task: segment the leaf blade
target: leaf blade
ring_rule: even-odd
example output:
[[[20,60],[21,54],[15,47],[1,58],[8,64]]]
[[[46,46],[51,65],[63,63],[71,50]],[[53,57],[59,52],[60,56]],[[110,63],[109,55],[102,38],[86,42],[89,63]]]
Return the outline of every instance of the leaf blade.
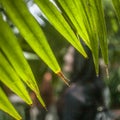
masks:
[[[93,0],[88,0],[90,1],[86,0],[81,0],[79,4],[81,5],[81,9],[82,9],[81,11],[83,12],[83,16],[86,22],[84,22],[85,27],[86,27],[90,42],[91,49],[94,63],[95,67],[96,73],[98,76],[99,68],[99,64],[98,62],[99,54],[98,50],[99,52],[99,41],[98,43],[99,39],[98,41],[97,26],[95,20],[96,20],[95,17],[96,13],[95,8],[95,3],[93,3]]]
[[[23,119],[21,117],[15,109],[8,99],[1,87],[0,88],[0,109],[4,111],[13,117],[18,120],[19,120]]]
[[[42,99],[40,95],[39,89],[36,82],[33,74],[30,67],[29,66],[23,55],[21,48],[19,45],[15,36],[6,22],[3,21],[1,15],[0,17],[0,24],[2,29],[0,29],[0,36],[2,39],[0,41],[0,47],[6,55],[9,60],[16,71],[22,79],[30,88],[31,89],[34,91],[44,107],[45,107],[45,104]],[[7,31],[7,36],[6,34]],[[10,40],[7,39],[9,38]]]
[[[98,0],[100,1],[94,1],[96,2],[96,6],[98,13],[96,17],[98,18],[96,21],[96,22],[98,29],[98,33],[100,45],[100,49],[101,49],[102,56],[106,65],[107,68],[108,66],[108,49],[107,34],[106,25],[105,21],[103,8],[102,4],[102,0]]]
[[[27,8],[27,7],[23,1],[21,0],[17,0],[19,1],[11,0],[13,1],[12,3],[8,0],[2,0],[3,2],[3,4],[6,9],[6,11],[10,17],[12,21],[18,28],[20,32],[25,39],[26,41],[31,47],[45,63],[56,73],[58,71],[60,71],[60,68],[52,51],[47,41],[45,36],[40,27],[40,26],[34,18],[30,13]],[[15,19],[16,17],[20,19]],[[21,10],[22,8],[22,12]]]
[[[61,34],[62,35],[66,38],[66,40],[72,44],[84,57],[87,57],[87,55],[79,41],[70,27],[64,18],[61,14],[59,10],[48,0],[44,0],[38,1],[40,0],[35,0],[36,3],[40,8],[44,14],[45,14],[49,21]]]
[[[85,26],[84,23],[82,12],[81,11],[80,13],[81,9],[78,3],[79,1],[68,0],[62,1],[64,0],[58,0],[58,2],[59,2],[61,6],[64,10],[70,19],[71,21],[74,25],[77,31],[76,31],[80,36],[85,43],[86,43],[89,48],[91,48],[89,39],[87,31]]]
[[[6,9],[6,11],[15,25],[17,26],[20,31],[20,32],[27,42],[31,47],[45,63],[57,74],[57,73],[61,72],[61,69],[51,49],[46,39],[46,38],[39,25],[34,18],[30,13],[24,2],[25,1],[19,0],[18,1],[12,0],[13,2],[8,1],[10,0],[2,0],[3,5]],[[21,10],[22,8],[22,12]],[[19,19],[16,19],[17,18]]]
[[[117,16],[119,20],[120,23],[120,8],[119,10],[120,6],[120,0],[112,0],[113,5],[116,12]]]
[[[0,63],[0,73],[1,71],[0,79],[4,84],[19,96],[23,99],[26,103],[31,105],[32,103],[32,102],[28,93],[25,87],[22,82],[19,78],[19,77],[10,65],[0,51],[0,60],[1,58]]]

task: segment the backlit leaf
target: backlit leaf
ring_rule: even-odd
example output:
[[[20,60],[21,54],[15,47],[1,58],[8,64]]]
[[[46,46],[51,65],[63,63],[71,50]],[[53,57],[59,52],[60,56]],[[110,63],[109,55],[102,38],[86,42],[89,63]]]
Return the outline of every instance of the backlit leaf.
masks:
[[[15,36],[10,28],[7,23],[3,21],[1,15],[0,18],[0,27],[1,25],[0,34],[0,47],[6,55],[12,65],[16,71],[22,79],[36,94],[41,102],[41,103],[44,107],[45,105],[39,93],[39,89],[36,82],[32,72],[26,60],[23,55],[23,53],[19,45]]]
[[[79,1],[77,0],[72,1],[74,0],[58,0],[58,2],[59,2],[61,6],[64,10],[68,16],[75,27],[77,31],[76,30],[77,35],[78,33],[82,39],[87,45],[90,49],[91,48],[88,34],[84,23],[85,21],[85,19],[84,19],[79,3],[78,5]]]
[[[31,47],[51,69],[56,73],[62,72],[55,57],[47,41],[45,36],[36,20],[34,18],[30,13],[28,10],[27,6],[25,5],[24,1],[20,0],[12,0],[12,2],[8,0],[0,0],[2,1],[2,5],[4,6],[7,13],[11,19],[13,23],[17,26],[21,34],[25,39],[27,42]],[[67,81],[66,82],[67,84]]]
[[[112,2],[114,6],[117,16],[119,20],[120,23],[120,0],[112,0]]]
[[[10,102],[6,95],[0,86],[0,110],[2,110],[7,113],[13,117],[17,120],[21,120],[22,119],[20,115],[18,113]]]
[[[60,68],[52,51],[40,27],[40,26],[34,18],[30,13],[28,9],[23,0],[10,0],[12,1],[6,0],[2,0],[3,5],[6,9],[7,14],[9,15],[12,21],[18,28],[21,34],[25,39],[27,42],[31,47],[41,58],[54,72],[56,72],[60,71]],[[16,19],[17,18],[19,19]]]
[[[35,1],[38,5],[42,11],[46,16],[47,17],[49,22],[56,28],[54,29],[57,29],[66,39],[67,40],[81,53],[84,57],[88,57],[87,56],[82,46],[74,33],[69,25],[64,18],[59,10],[55,7],[51,1],[47,0],[35,0]]]
[[[0,80],[9,88],[24,100],[26,103],[31,104],[32,104],[32,102],[28,93],[24,85],[14,70],[7,61],[1,52],[0,53],[0,71],[1,75],[0,76]]]

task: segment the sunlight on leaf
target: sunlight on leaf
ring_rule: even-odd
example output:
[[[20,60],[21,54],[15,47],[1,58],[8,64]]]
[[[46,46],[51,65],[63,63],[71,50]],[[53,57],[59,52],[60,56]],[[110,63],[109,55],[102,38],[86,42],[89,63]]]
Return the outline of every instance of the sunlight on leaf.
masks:
[[[1,38],[0,43],[0,47],[6,55],[12,65],[16,71],[22,79],[36,94],[39,98],[39,100],[41,100],[42,105],[45,106],[45,105],[40,95],[39,89],[36,82],[32,72],[28,64],[23,55],[23,53],[19,45],[15,36],[6,22],[3,21],[1,15],[0,18],[0,24],[2,29],[0,29],[0,36]],[[7,36],[6,34],[7,31]]]
[[[92,17],[93,15],[93,21],[95,25],[93,29],[95,29],[94,32],[96,32],[96,39],[98,39],[97,43],[96,44],[98,43],[98,47],[102,48],[101,49],[101,52],[105,63],[107,67],[108,65],[108,49],[107,36],[106,27],[105,20],[103,12],[102,0],[97,1],[95,0],[90,0],[90,3],[89,3],[91,10],[92,15],[93,13]],[[95,64],[97,65],[95,66],[99,66],[99,62]],[[95,45],[93,48],[94,50]],[[99,53],[99,48],[98,51]],[[93,42],[92,44],[94,44]],[[99,55],[98,56],[99,58]],[[98,68],[99,70],[99,67]]]
[[[67,40],[85,57],[87,57],[87,55],[79,41],[71,28],[64,18],[59,10],[48,0],[35,0],[35,1],[42,11],[46,16],[48,19],[48,20],[55,28],[56,29],[63,35],[66,39]]]
[[[13,117],[17,120],[22,120],[21,116],[20,116],[13,106],[8,99],[1,87],[0,88],[0,110],[3,110],[4,111]]]
[[[50,0],[33,0],[38,6],[46,18],[61,35],[87,59],[87,55],[85,51],[83,46],[84,44],[88,46],[92,53],[93,59],[95,66],[96,74],[99,75],[99,50],[100,50],[105,63],[107,68],[108,64],[108,48],[106,26],[102,4],[102,0],[56,0],[56,5]],[[44,108],[46,108],[45,104],[42,98],[41,98],[39,89],[31,69],[27,61],[24,56],[20,45],[19,44],[17,39],[9,25],[7,19],[5,22],[0,12],[0,17],[0,60],[1,58],[0,64],[0,68],[1,74],[0,79],[6,86],[11,87],[11,90],[21,97],[23,100],[29,104],[31,104],[31,100],[29,95],[24,86],[21,80],[23,80],[25,84],[34,91],[38,99]],[[52,71],[62,78],[62,79],[69,87],[69,81],[64,75],[48,42],[39,24],[29,11],[25,2],[25,0],[0,0],[0,6],[5,10],[3,10],[8,18],[9,21],[18,28],[19,32],[24,39],[37,55],[49,66]],[[8,113],[16,119],[20,120],[21,118],[10,103],[2,89],[0,87],[0,109]],[[115,9],[119,20],[120,20],[120,0],[112,0]]]
[[[12,21],[18,28],[21,34],[25,39],[27,42],[31,47],[41,58],[54,72],[59,71],[60,71],[60,68],[52,51],[47,41],[45,36],[40,27],[40,26],[34,18],[30,13],[27,7],[23,1],[21,0],[16,0],[18,1],[12,0],[14,2],[12,2],[8,0],[2,0],[3,5],[6,9],[6,11],[10,17]],[[16,19],[17,18],[19,19]]]
[[[90,27],[91,29],[89,32],[90,39],[92,51],[93,58],[96,70],[96,73],[98,76],[99,72],[98,74],[99,70],[99,59],[98,61],[99,57],[99,40],[98,36],[97,29],[96,19],[99,19],[95,16],[97,15],[96,6],[94,2],[94,0],[91,0],[91,2],[89,1],[87,2],[86,0],[84,1],[85,9],[86,9],[89,22],[89,26],[92,26]]]
[[[84,23],[84,19],[82,18],[84,18],[81,11],[80,7],[78,3],[78,1],[74,0],[75,1],[71,0],[58,0],[58,2],[59,2],[61,6],[64,10],[68,16],[75,27],[77,31],[75,32],[79,34],[82,39],[87,45],[90,49],[91,48],[88,34],[87,33],[86,27],[85,27]]]
[[[40,26],[34,18],[30,13],[24,2],[20,0],[16,1],[12,0],[14,2],[12,2],[8,0],[2,0],[3,5],[6,9],[6,11],[15,25],[17,26],[20,32],[25,39],[31,47],[39,56],[52,70],[56,73],[60,72],[61,70],[55,57],[47,41],[45,36],[40,27]],[[22,8],[22,12],[21,10]],[[16,19],[17,18],[19,19]]]
[[[120,0],[112,0],[112,2],[114,6],[118,19],[119,19],[119,24],[120,22]]]
[[[90,48],[92,52],[94,62],[97,76],[99,72],[99,48],[100,46],[101,50],[105,63],[108,64],[108,52],[107,43],[106,30],[104,14],[103,15],[102,1],[100,0],[96,2],[96,0],[80,0],[82,1],[78,2],[82,13],[81,13],[83,16],[83,18],[85,22],[84,21],[84,26],[85,26],[89,37],[90,43],[91,48],[90,46]]]
[[[97,0],[99,1],[95,1],[96,5],[96,12],[97,10],[96,19],[97,17],[96,21],[98,34],[100,45],[101,51],[104,61],[106,65],[106,73],[107,77],[109,77],[108,68],[108,49],[107,34],[106,25],[105,20],[103,8],[102,4],[102,0]]]
[[[1,58],[0,63],[0,73],[1,71],[0,79],[4,84],[19,96],[27,103],[31,105],[32,103],[32,102],[28,93],[24,85],[20,79],[19,78],[15,71],[14,71],[10,65],[0,51],[0,60]]]

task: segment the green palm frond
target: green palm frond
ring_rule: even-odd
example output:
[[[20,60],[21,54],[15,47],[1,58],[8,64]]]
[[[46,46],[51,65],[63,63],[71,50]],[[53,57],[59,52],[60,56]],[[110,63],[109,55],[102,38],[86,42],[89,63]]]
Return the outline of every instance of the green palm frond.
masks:
[[[87,59],[87,55],[84,49],[83,44],[85,44],[89,47],[92,52],[94,62],[97,76],[98,75],[99,69],[98,58],[99,60],[99,47],[101,50],[101,52],[106,65],[108,65],[108,52],[105,21],[103,11],[102,0],[56,0],[54,3],[49,0],[34,0],[35,4],[39,6],[40,9],[54,28],[73,46]],[[0,15],[0,59],[5,62],[0,62],[0,73],[2,73],[0,79],[4,84],[9,83],[9,87],[27,103],[31,104],[30,96],[28,94],[22,82],[22,79],[28,87],[34,91],[41,104],[45,107],[45,104],[41,97],[39,93],[40,93],[34,76],[30,67],[25,58],[21,47],[18,42],[17,38],[10,27],[7,21],[3,20],[4,15]],[[63,74],[60,67],[58,62],[47,40],[45,35],[37,21],[29,11],[27,6],[24,0],[0,0],[0,5],[10,20],[19,30],[20,34],[33,50],[46,64],[50,69],[64,80],[67,85],[69,85],[67,80]],[[20,118],[16,112],[15,117],[13,114],[14,111],[13,108],[8,108],[10,109],[9,114],[17,119],[21,119]],[[5,104],[9,106],[1,97],[0,100],[4,106]],[[22,88],[18,90],[15,86],[18,86],[19,83]],[[5,112],[8,112],[8,109],[2,106],[0,109],[3,107]],[[83,39],[81,44],[80,39]],[[5,66],[9,66],[6,69]],[[20,94],[24,92],[25,90],[24,94]]]
[[[12,104],[10,102],[6,95],[2,89],[0,85],[0,109],[4,111],[13,117],[17,120],[21,120],[22,119],[20,115],[18,113],[14,108]]]
[[[80,52],[83,56],[87,57],[87,56],[84,50],[76,36],[69,25],[64,18],[61,13],[56,7],[55,5],[54,7],[54,4],[48,0],[40,0],[42,1],[38,0],[35,0],[35,1],[38,5],[42,11],[46,16],[51,24],[63,35],[66,39],[67,40]]]
[[[39,94],[39,90],[37,84],[30,68],[26,60],[23,55],[22,50],[18,43],[17,39],[10,28],[7,23],[2,20],[2,17],[0,17],[0,22],[1,26],[0,33],[0,46],[2,50],[5,54],[15,70],[22,79],[36,94],[40,100],[43,104],[44,107],[45,105],[42,99]],[[7,31],[7,36],[6,34]]]
[[[12,86],[9,88],[13,91],[23,99],[26,103],[31,104],[32,104],[32,102],[29,95],[28,94],[28,93],[23,83],[22,82],[19,77],[14,70],[10,65],[2,53],[0,53],[0,59],[1,57],[0,66],[0,70],[1,72],[0,79],[7,87]]]
[[[78,0],[80,1],[74,0],[68,0],[64,1],[62,0],[58,0],[58,2],[71,21],[76,29],[77,34],[79,34],[82,39],[85,43],[91,50],[93,55],[94,62],[96,70],[97,75],[98,73],[98,67],[99,49],[99,45],[101,48],[102,54],[106,64],[108,64],[108,53],[106,31],[105,21],[103,11],[102,1],[100,0],[99,1],[93,0]]]
[[[117,16],[120,22],[120,0],[112,0],[113,5],[116,12]]]

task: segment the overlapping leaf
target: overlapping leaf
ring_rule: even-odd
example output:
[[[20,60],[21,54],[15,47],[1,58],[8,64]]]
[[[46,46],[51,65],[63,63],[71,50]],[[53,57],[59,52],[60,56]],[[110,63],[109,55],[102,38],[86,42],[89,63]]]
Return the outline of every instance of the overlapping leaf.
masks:
[[[4,111],[13,117],[17,120],[21,120],[22,119],[20,115],[18,113],[14,108],[13,105],[12,105],[4,92],[0,86],[0,110],[3,110]]]
[[[11,19],[13,23],[17,26],[21,34],[25,39],[27,42],[31,47],[41,58],[48,66],[64,80],[66,84],[68,84],[68,80],[66,79],[61,71],[61,70],[57,61],[48,43],[45,36],[36,20],[34,18],[30,13],[27,8],[27,7],[24,2],[25,1],[19,0],[12,0],[12,2],[8,0],[1,0],[4,7],[7,13]]]
[[[16,71],[19,75],[24,81],[36,94],[44,107],[45,105],[40,95],[39,94],[39,90],[34,77],[30,68],[27,62],[24,57],[21,49],[19,45],[15,36],[10,28],[7,23],[3,21],[1,15],[0,18],[0,23],[1,27],[0,32],[0,47],[6,55],[12,65]]]
[[[93,57],[96,70],[97,75],[98,74],[99,66],[98,60],[99,56],[99,45],[100,45],[102,53],[104,59],[106,64],[108,64],[108,59],[107,42],[106,31],[105,22],[104,18],[102,5],[101,0],[98,1],[94,0],[73,0],[58,0],[59,3],[62,8],[66,13],[69,18],[70,19],[72,23],[75,27],[78,33],[83,40],[90,49],[91,49]]]
[[[96,4],[94,0],[88,0],[90,1],[85,0],[81,0],[82,3],[84,7],[83,10],[83,11],[87,12],[85,14],[87,17],[89,25],[87,26],[86,26],[88,30],[89,40],[90,38],[91,49],[92,53],[95,66],[97,75],[98,75],[98,69],[99,71],[98,65],[99,67],[98,61],[99,55],[98,51],[99,53],[99,41],[98,43],[99,39],[98,36],[97,27],[96,18],[97,20],[99,16],[97,16],[98,11],[96,11]],[[90,30],[89,28],[90,26]]]
[[[120,0],[112,0],[112,2],[114,6],[117,16],[119,20],[120,23]]]
[[[31,104],[32,104],[32,102],[28,93],[24,85],[17,74],[16,73],[7,61],[2,53],[0,51],[0,71],[1,75],[0,76],[0,80],[8,87],[10,87],[10,89],[23,99],[26,103]]]
[[[89,36],[88,36],[86,28],[84,24],[84,20],[85,20],[82,13],[80,6],[78,3],[80,1],[76,0],[72,1],[74,0],[58,0],[58,2],[59,2],[61,6],[67,14],[70,19],[72,23],[75,27],[77,31],[76,30],[76,34],[79,34],[83,40],[87,45],[90,49],[91,46],[90,45]]]
[[[7,13],[10,17],[12,21],[18,28],[21,34],[32,48],[43,60],[54,72],[56,72],[60,71],[60,68],[50,47],[39,25],[32,15],[31,15],[26,6],[23,0],[6,0],[2,0],[3,5],[6,10]]]
[[[99,46],[100,46],[105,63],[108,64],[108,57],[106,31],[105,23],[102,5],[102,0],[58,0],[62,9],[57,8],[50,0],[35,0],[36,4],[39,6],[42,11],[46,16],[49,22],[72,44],[83,56],[87,57],[86,53],[83,48],[77,36],[78,34],[82,38],[85,43],[90,49],[92,52],[97,75],[98,71]],[[24,81],[36,94],[41,103],[45,108],[45,105],[40,95],[39,94],[39,90],[34,77],[30,68],[24,57],[21,49],[18,43],[16,38],[10,29],[7,23],[3,21],[1,15],[0,17],[0,47],[8,59],[11,64],[14,68],[14,70],[2,55],[0,56],[4,62],[0,61],[0,71],[2,71],[2,75],[0,79],[6,84],[7,81],[11,84],[13,91],[15,92],[25,100],[25,102],[27,98],[30,104],[29,96],[27,94],[26,98],[18,89],[14,87],[14,83],[17,85],[16,78],[20,83],[20,80],[17,74],[21,77]],[[68,85],[68,82],[62,73],[60,68],[52,51],[39,25],[30,13],[23,0],[0,0],[0,2],[8,16],[9,16],[11,20],[17,27],[24,38],[31,47],[54,72],[64,79]],[[5,104],[9,106],[8,108],[13,109],[7,100],[3,91],[0,88],[0,95],[4,95],[0,99],[0,110],[1,108],[8,113],[8,109],[5,106]],[[119,0],[113,0],[113,3],[118,14],[119,19],[120,17],[120,9],[119,11],[120,5]],[[66,12],[65,13],[74,27],[76,31],[73,31],[68,21],[63,17],[62,12]],[[13,110],[9,113],[16,118],[20,119],[20,116]],[[9,74],[12,72],[13,76]],[[9,68],[5,68],[6,65]],[[13,85],[11,83],[13,80]],[[16,75],[15,70],[17,73]],[[3,81],[5,79],[6,81]]]
[[[84,57],[88,57],[87,56],[82,46],[74,33],[69,25],[64,18],[59,10],[48,0],[35,0],[35,1],[38,5],[42,11],[46,16],[47,17],[49,22],[63,35],[66,39],[67,40],[81,53]]]
[[[107,40],[106,27],[105,20],[103,12],[102,0],[97,1],[95,0],[90,0],[90,2],[88,4],[91,10],[91,12],[93,15],[92,14],[93,20],[92,19],[93,23],[94,24],[95,24],[94,28],[93,29],[93,33],[91,34],[96,33],[96,44],[98,44],[98,48],[100,46],[102,54],[104,60],[106,65],[108,65],[108,45]],[[96,66],[99,66],[99,62],[96,62]],[[98,51],[99,53],[99,49],[95,49]],[[94,48],[96,46],[91,47],[94,49]],[[94,45],[94,42],[91,44]],[[93,52],[94,54],[95,50]],[[92,42],[92,39],[91,40]]]
[[[95,14],[94,10],[95,6],[91,8],[89,5],[88,0],[78,0],[80,1],[74,0],[76,1],[68,0],[64,1],[62,0],[58,0],[58,1],[72,22],[75,27],[78,31],[77,31],[80,36],[89,48],[91,49],[92,53],[95,66],[97,75],[98,73],[98,48],[99,50],[98,42],[98,38],[95,21]]]
[[[107,68],[108,66],[108,47],[107,36],[106,25],[105,21],[103,8],[102,4],[102,0],[95,1],[96,3],[96,8],[97,12],[96,17],[97,18],[96,21],[98,34],[100,45],[101,50],[104,61],[106,65],[106,69],[109,69]]]

